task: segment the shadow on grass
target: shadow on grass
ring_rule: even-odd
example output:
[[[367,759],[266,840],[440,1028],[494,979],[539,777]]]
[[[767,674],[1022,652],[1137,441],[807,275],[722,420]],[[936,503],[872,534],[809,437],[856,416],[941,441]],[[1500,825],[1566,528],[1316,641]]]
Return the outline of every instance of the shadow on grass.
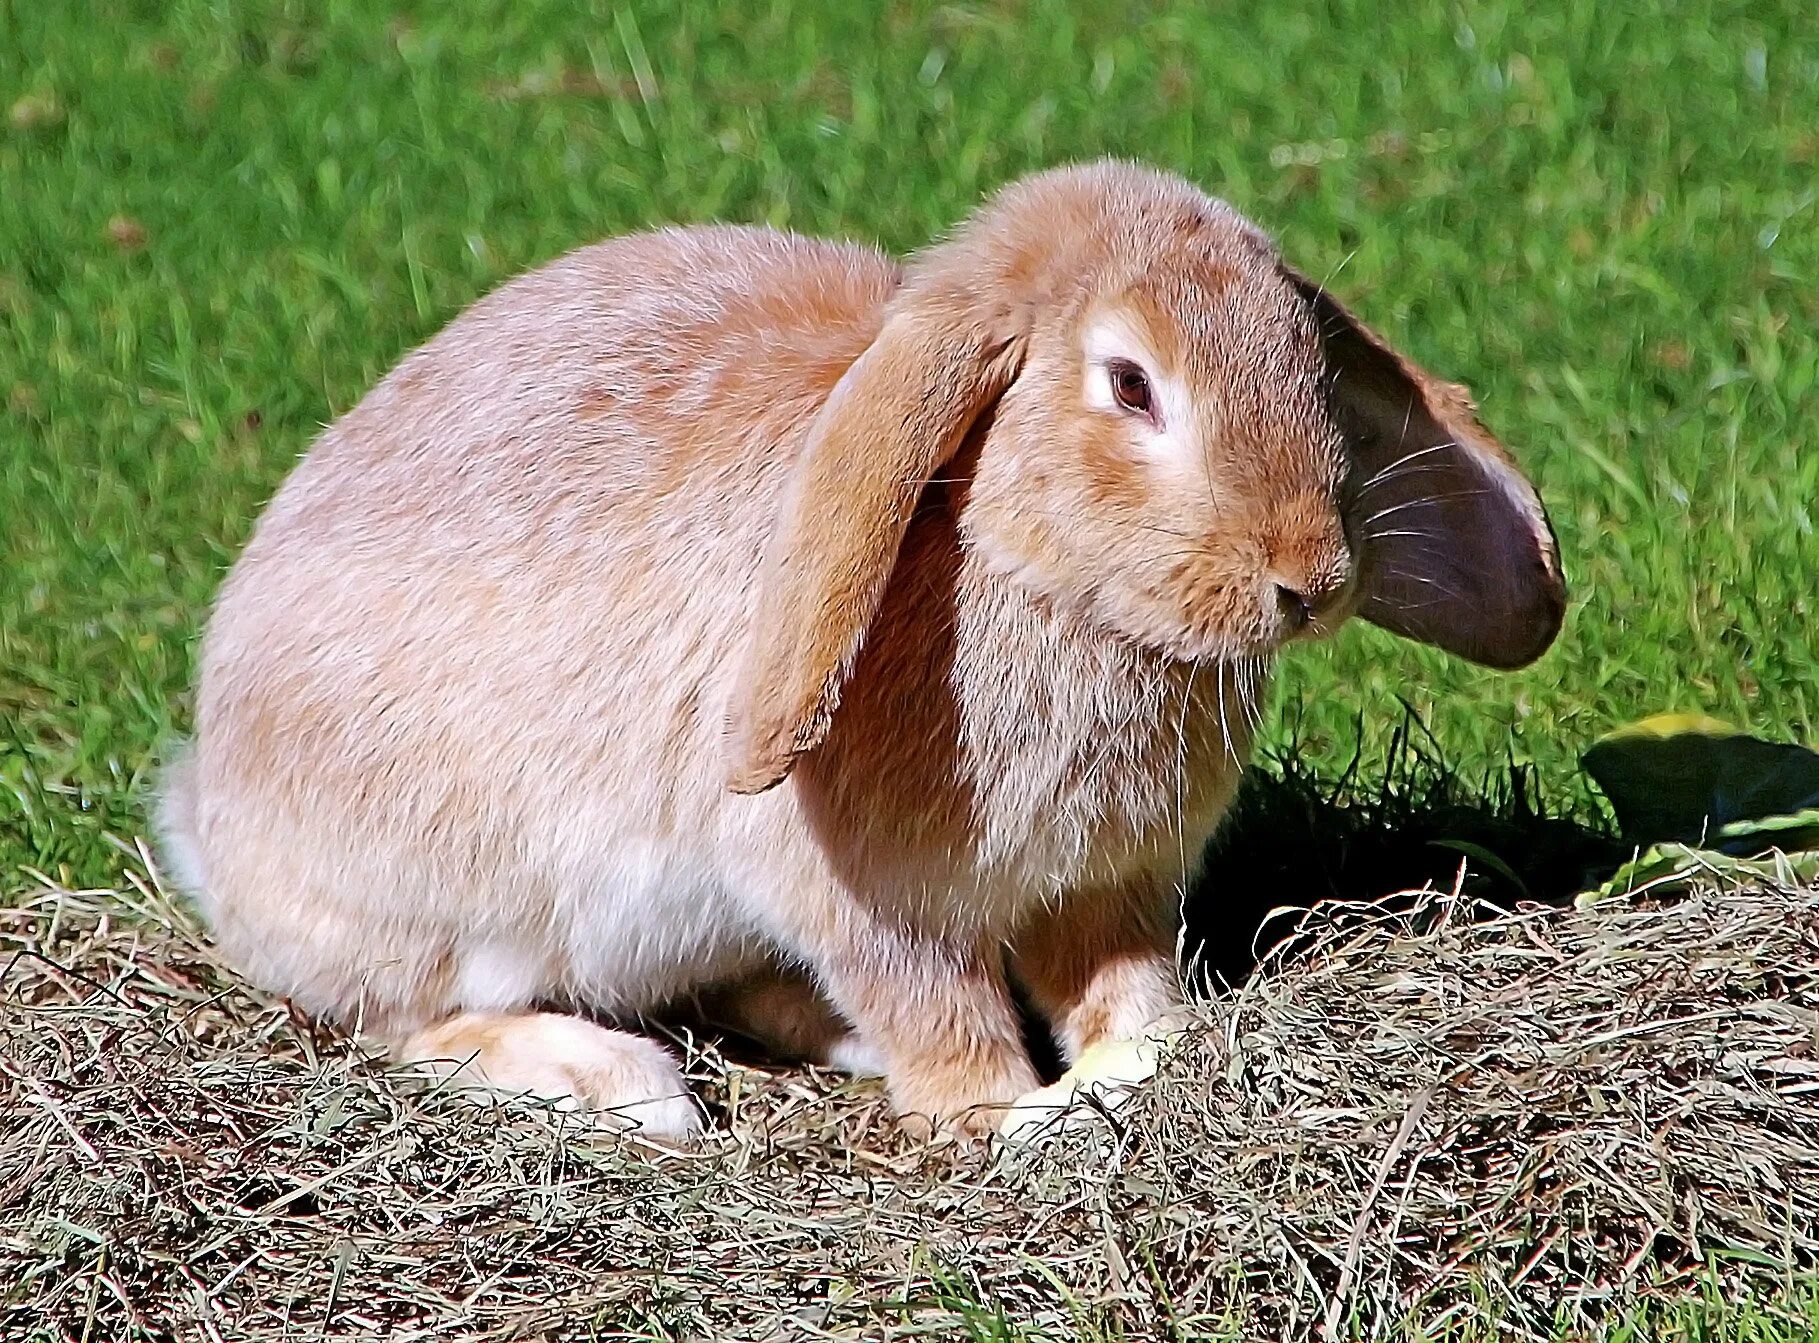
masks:
[[[1524,900],[1565,904],[1632,854],[1608,828],[1549,811],[1529,767],[1513,764],[1487,779],[1471,779],[1444,764],[1412,715],[1391,743],[1386,772],[1370,785],[1360,782],[1358,762],[1337,781],[1311,775],[1291,751],[1256,762],[1211,847],[1186,903],[1187,950],[1216,982],[1236,985],[1246,978],[1261,955],[1293,929],[1293,918],[1268,918],[1272,910],[1334,899],[1380,900],[1429,885],[1448,890],[1460,883],[1464,895],[1506,908]]]

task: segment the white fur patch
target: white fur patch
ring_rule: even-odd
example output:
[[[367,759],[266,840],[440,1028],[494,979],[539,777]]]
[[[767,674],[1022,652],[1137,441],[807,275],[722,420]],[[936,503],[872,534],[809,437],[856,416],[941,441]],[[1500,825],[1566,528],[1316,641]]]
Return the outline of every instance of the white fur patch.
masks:
[[[547,971],[538,960],[517,947],[494,941],[464,947],[454,986],[454,1000],[464,1010],[501,1010],[525,1005],[549,988]]]
[[[571,865],[560,888],[555,926],[570,967],[568,988],[596,1007],[639,1009],[663,1001],[737,966],[748,953],[755,931],[738,919],[738,907],[719,872],[700,852],[698,841],[623,837],[600,845],[585,833],[577,833],[569,850]]]
[[[855,1032],[835,1040],[828,1048],[825,1062],[827,1067],[857,1077],[884,1077],[887,1072],[882,1054]]]
[[[1139,440],[1157,460],[1172,464],[1186,464],[1197,461],[1200,449],[1193,402],[1187,387],[1168,370],[1128,318],[1112,311],[1096,315],[1086,326],[1083,339],[1085,402],[1093,410],[1128,417]],[[1113,384],[1112,366],[1121,361],[1137,365],[1147,377],[1160,426],[1153,426],[1118,403]]]
[[[167,765],[160,778],[153,820],[157,838],[157,856],[168,884],[197,900],[206,909],[212,910],[208,889],[206,870],[197,834],[195,766],[192,747],[185,744],[178,755]]]

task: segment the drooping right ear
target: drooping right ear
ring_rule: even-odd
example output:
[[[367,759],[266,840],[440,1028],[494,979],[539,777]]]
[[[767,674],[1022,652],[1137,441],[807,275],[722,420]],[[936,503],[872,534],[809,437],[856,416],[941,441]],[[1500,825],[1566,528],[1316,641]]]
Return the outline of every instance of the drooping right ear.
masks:
[[[785,494],[761,574],[761,593],[742,668],[727,711],[727,783],[734,792],[759,793],[782,781],[799,757],[825,738],[843,686],[882,596],[918,498],[935,473],[952,458],[975,419],[1005,391],[1021,363],[1025,331],[1010,306],[967,293],[968,285],[938,274],[919,284],[914,277],[893,303],[878,337],[848,369],[810,425]]]
[[[1509,669],[1529,664],[1550,646],[1561,627],[1567,601],[1558,548],[1539,494],[1510,455],[1480,422],[1466,388],[1439,379],[1397,352],[1324,289],[1285,267],[1285,274],[1313,307],[1329,368],[1334,406],[1347,433],[1357,486],[1354,542],[1360,550],[1361,616],[1380,626],[1494,668]]]

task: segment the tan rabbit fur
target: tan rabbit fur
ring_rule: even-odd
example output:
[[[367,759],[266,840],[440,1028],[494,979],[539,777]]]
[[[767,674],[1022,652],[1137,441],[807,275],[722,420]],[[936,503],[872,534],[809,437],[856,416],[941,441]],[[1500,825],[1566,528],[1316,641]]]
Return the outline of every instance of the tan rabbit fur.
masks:
[[[1100,163],[1026,178],[905,269],[871,249],[743,228],[671,229],[592,245],[503,287],[415,353],[321,437],[279,492],[222,590],[201,651],[194,749],[171,769],[162,805],[163,852],[245,971],[313,1012],[367,1029],[417,1059],[676,1135],[700,1123],[673,1058],[613,1025],[712,998],[746,1030],[850,1065],[881,1067],[900,1112],[976,1127],[1035,1084],[1008,983],[1013,974],[1052,1023],[1066,1055],[1140,1030],[1174,998],[1178,893],[1237,782],[1269,656],[1287,638],[1330,630],[1352,611],[1499,666],[1537,656],[1561,619],[1559,563],[1538,500],[1453,389],[1409,365],[1284,264],[1254,227],[1181,180],[1126,164]]]

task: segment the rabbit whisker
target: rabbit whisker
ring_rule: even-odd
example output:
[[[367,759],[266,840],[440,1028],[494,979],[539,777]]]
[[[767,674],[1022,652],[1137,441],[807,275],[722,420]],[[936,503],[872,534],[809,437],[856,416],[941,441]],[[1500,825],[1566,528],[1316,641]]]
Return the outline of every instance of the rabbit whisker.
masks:
[[[1262,734],[1263,718],[1261,706],[1261,693],[1266,678],[1260,661],[1255,664],[1246,688],[1245,699],[1247,713],[1250,723],[1253,741]]]
[[[1441,464],[1426,464],[1416,463],[1364,484],[1347,484],[1347,497],[1356,502],[1362,501],[1374,493],[1398,481],[1406,478],[1424,474],[1452,475],[1455,468]]]
[[[1439,534],[1431,531],[1419,529],[1397,529],[1394,528],[1368,533],[1363,539],[1366,544],[1383,539],[1402,537],[1424,538],[1434,540],[1445,539]]]
[[[1114,516],[1111,520],[1121,526],[1153,532],[1189,541],[1197,539],[1187,532],[1138,519]],[[1015,505],[1014,512],[1019,516],[1041,517],[1069,522],[1078,522],[1078,515],[1058,510],[1048,510],[1032,508],[1025,505]],[[927,483],[931,485],[968,483],[968,477],[933,477]]]
[[[1180,885],[1184,891],[1188,875],[1185,831],[1185,781],[1187,762],[1187,722],[1194,686],[1201,663],[1196,658],[1191,664],[1177,718],[1177,746],[1176,751],[1177,781],[1176,792],[1178,855],[1180,867]]]
[[[1454,468],[1444,463],[1420,462],[1411,457],[1382,469],[1367,479],[1355,482],[1355,488],[1366,490],[1377,487],[1386,482],[1407,475],[1451,472]]]
[[[1450,554],[1449,549],[1438,543],[1446,539],[1423,533],[1410,533],[1416,539],[1415,544],[1404,548],[1419,556],[1444,562]],[[1393,572],[1387,566],[1384,572]]]
[[[1381,480],[1388,477],[1390,473],[1407,464],[1434,453],[1456,448],[1458,442],[1449,440],[1445,442],[1437,443],[1405,454],[1377,471],[1359,486],[1362,490]]]
[[[1210,559],[1212,555],[1203,547],[1194,547],[1186,549],[1163,553],[1153,558],[1159,563],[1165,563],[1176,560],[1188,558]]]
[[[1367,527],[1372,523],[1406,509],[1446,501],[1484,495],[1491,492],[1481,489],[1460,491],[1452,491],[1421,496],[1388,506],[1374,513],[1359,525]]]
[[[1221,661],[1218,679],[1218,705],[1222,740],[1226,753],[1235,765],[1242,764],[1232,740],[1227,705],[1227,682],[1234,676],[1235,660]],[[1235,694],[1236,690],[1235,683],[1233,689]]]
[[[1383,572],[1402,578],[1434,587],[1457,600],[1466,601],[1464,595],[1454,588],[1433,578],[1397,568],[1386,568]]]
[[[1145,705],[1156,699],[1170,670],[1168,664],[1163,663],[1149,680],[1142,697],[1134,701],[1121,722],[1105,733],[1099,749],[1087,771],[1087,777],[1094,778],[1116,745],[1123,737],[1122,728],[1128,726]]]

